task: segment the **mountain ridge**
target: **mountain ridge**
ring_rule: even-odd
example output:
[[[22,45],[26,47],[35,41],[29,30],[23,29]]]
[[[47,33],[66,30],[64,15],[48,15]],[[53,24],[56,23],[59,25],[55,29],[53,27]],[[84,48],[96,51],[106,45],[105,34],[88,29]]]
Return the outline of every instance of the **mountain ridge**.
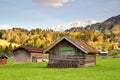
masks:
[[[55,31],[64,31],[71,28],[76,27],[85,27],[85,26],[97,23],[99,21],[91,20],[78,20],[74,21],[63,24],[57,25],[49,28]]]
[[[86,29],[92,29],[96,30],[101,31],[105,29],[111,30],[115,25],[120,24],[120,15],[119,15],[109,18],[106,20],[100,23],[98,23],[86,26]]]

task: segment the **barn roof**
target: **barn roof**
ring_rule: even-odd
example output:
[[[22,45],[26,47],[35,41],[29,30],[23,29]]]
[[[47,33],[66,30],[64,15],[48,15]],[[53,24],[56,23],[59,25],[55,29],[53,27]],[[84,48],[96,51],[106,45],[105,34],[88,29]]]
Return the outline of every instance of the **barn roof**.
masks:
[[[59,39],[53,44],[45,50],[44,49],[44,53],[48,52],[49,50],[59,43],[63,40],[66,40],[75,46],[79,49],[86,53],[100,53],[98,51],[89,45],[84,41],[80,39],[76,39],[67,37],[68,36],[63,36],[63,37]]]
[[[0,59],[6,58],[7,59],[9,58],[6,56],[0,56]]]
[[[19,49],[24,49],[30,52],[35,52],[42,53],[44,49],[42,48],[38,48],[30,46],[28,46],[22,45],[24,46],[19,46],[19,47],[13,50],[13,52],[17,51]]]

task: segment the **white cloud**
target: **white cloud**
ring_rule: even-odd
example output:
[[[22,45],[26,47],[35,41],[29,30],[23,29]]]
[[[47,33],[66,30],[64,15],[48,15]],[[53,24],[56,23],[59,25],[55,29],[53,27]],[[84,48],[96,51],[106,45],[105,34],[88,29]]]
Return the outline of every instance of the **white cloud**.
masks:
[[[0,30],[7,29],[11,29],[12,27],[13,26],[5,25],[0,25]]]
[[[41,5],[49,6],[56,7],[60,7],[64,5],[66,3],[72,0],[32,0],[33,2]]]

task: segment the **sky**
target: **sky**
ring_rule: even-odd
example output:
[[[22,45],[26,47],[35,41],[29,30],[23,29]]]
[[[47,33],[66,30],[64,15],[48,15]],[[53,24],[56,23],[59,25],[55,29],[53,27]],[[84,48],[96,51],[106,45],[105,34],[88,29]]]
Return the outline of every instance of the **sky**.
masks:
[[[77,20],[88,20],[103,21],[113,16],[115,16],[120,15],[120,0],[0,0],[0,29],[6,29],[14,27],[19,27],[27,29],[43,28],[47,28],[51,26],[54,26],[60,24],[71,22]]]

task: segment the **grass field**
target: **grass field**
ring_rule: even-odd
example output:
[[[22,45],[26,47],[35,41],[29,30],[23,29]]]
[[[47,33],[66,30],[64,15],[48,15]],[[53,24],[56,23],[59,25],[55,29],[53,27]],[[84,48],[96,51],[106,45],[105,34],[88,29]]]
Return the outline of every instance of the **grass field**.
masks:
[[[13,64],[11,59],[9,62],[9,64],[5,65],[0,65],[0,80],[120,80],[120,58],[112,59],[114,58],[107,58],[103,59],[99,57],[97,59],[97,64],[96,66],[80,68],[61,68],[63,69],[59,68],[46,68],[47,63],[35,63]]]

